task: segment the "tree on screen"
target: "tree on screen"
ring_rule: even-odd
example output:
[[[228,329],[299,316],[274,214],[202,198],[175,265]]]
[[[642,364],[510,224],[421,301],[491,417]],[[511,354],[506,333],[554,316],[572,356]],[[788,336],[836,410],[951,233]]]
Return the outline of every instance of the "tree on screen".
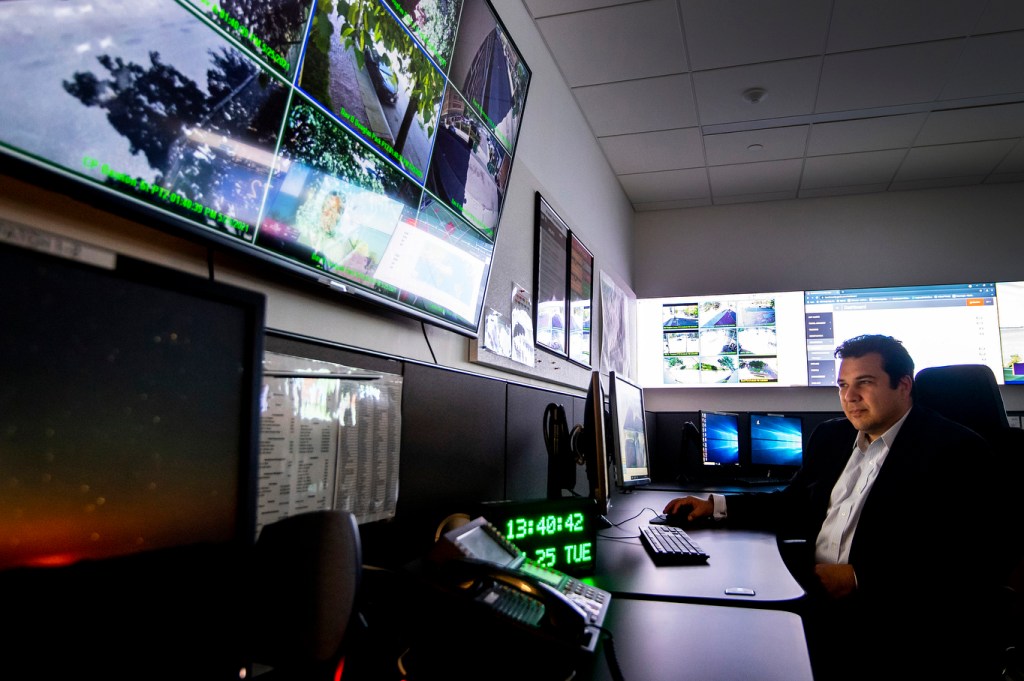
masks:
[[[320,0],[319,4],[330,15],[336,10],[343,22],[339,30],[344,48],[353,52],[359,69],[366,67],[363,51],[366,47],[379,43],[383,45],[385,53],[381,54],[381,61],[391,66],[391,54],[399,55],[401,68],[411,79],[408,105],[395,140],[395,150],[401,153],[413,120],[418,114],[427,127],[427,137],[433,136],[433,122],[439,94],[443,91],[444,82],[442,74],[415,48],[410,49],[410,39],[407,33],[388,11],[379,3],[339,0]]]
[[[415,23],[415,34],[439,63],[445,66],[452,53],[458,27],[457,20],[461,6],[461,1],[451,0],[399,0],[403,9]]]
[[[256,195],[248,196],[254,174],[238,173],[244,163],[224,153],[217,154],[204,143],[190,139],[189,133],[197,130],[209,136],[220,136],[253,145],[268,146],[275,140],[285,101],[285,91],[279,84],[234,51],[224,48],[209,52],[210,59],[205,90],[174,66],[163,62],[158,52],[150,52],[148,67],[104,54],[96,59],[107,73],[77,72],[63,83],[64,89],[86,106],[103,108],[113,129],[128,140],[131,154],[143,154],[156,173],[155,183],[177,191],[194,201],[200,201],[227,214],[242,212],[241,203],[258,200]]]
[[[373,155],[351,135],[340,130],[338,125],[314,107],[302,104],[291,109],[281,151],[290,158],[330,175],[344,179],[365,189],[377,192],[394,191],[397,187],[397,180],[383,168],[377,170]]]
[[[304,33],[306,15],[309,3],[304,0],[240,0],[220,0],[221,7],[243,25],[248,28],[249,32],[282,54],[287,52],[288,47],[299,44]]]
[[[110,77],[102,79],[92,72],[76,72],[70,81],[63,81],[64,89],[87,106],[96,106],[106,110],[108,120],[117,131],[129,140],[131,154],[143,153],[152,168],[162,171],[166,168],[171,145],[179,138],[185,125],[199,120],[209,108],[207,95],[191,80],[174,67],[164,64],[158,52],[150,52],[150,65],[147,67],[103,54],[97,58]]]

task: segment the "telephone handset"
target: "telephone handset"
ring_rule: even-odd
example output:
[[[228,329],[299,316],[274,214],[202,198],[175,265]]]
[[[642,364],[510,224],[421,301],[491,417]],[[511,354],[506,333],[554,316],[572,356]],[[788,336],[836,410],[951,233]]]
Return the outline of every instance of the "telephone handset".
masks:
[[[500,618],[505,618],[537,636],[565,644],[585,647],[588,635],[586,613],[553,587],[519,572],[494,564],[466,558],[450,560],[442,568],[446,577],[455,588],[463,590],[468,597]]]
[[[508,622],[530,636],[588,652],[594,651],[610,600],[610,594],[554,569],[540,566],[532,562],[483,517],[479,517],[442,535],[429,556],[438,580],[442,581],[449,592],[467,597],[477,605],[480,612],[489,612],[491,617]]]

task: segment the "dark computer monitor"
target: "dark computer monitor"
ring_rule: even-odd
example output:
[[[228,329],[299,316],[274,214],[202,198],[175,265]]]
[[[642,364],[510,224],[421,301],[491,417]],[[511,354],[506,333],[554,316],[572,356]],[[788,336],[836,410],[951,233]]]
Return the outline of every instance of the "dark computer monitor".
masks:
[[[263,295],[164,268],[51,235],[14,229],[0,235],[0,454],[4,492],[0,497],[0,603],[18,632],[4,643],[10,656],[21,658],[41,677],[92,672],[99,678],[179,674],[235,680],[246,667],[244,605],[252,596],[244,591],[245,556],[254,539],[255,482],[265,303]],[[31,244],[33,249],[4,242],[12,234]]]
[[[589,496],[595,500],[597,513],[601,516],[607,514],[609,507],[610,486],[608,465],[609,437],[604,391],[599,371],[593,370],[585,401],[584,425],[574,428],[571,437],[571,446],[574,452],[585,460],[588,482]]]
[[[610,429],[612,446],[611,453],[616,484],[619,489],[626,491],[638,486],[646,485],[651,482],[650,471],[650,462],[646,430],[643,394],[641,388],[618,373],[613,371],[609,376]]]
[[[756,466],[783,467],[797,468],[802,464],[803,443],[802,432],[802,421],[800,417],[766,413],[750,413],[750,449],[751,463]]]
[[[705,466],[739,466],[739,418],[737,414],[722,412],[701,410],[700,414],[701,420],[701,437],[703,462]]]

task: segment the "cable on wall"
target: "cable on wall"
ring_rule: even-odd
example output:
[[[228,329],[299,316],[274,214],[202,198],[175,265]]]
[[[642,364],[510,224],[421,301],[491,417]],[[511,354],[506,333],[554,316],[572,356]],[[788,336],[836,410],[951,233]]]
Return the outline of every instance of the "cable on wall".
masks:
[[[421,321],[421,327],[425,341],[429,350],[434,364],[438,363],[430,342],[429,338],[426,331],[426,324]]]

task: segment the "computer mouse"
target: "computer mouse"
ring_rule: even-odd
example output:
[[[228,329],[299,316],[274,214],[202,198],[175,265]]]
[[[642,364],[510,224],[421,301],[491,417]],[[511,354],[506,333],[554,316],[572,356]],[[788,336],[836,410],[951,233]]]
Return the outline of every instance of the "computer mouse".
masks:
[[[675,526],[682,526],[690,524],[688,517],[693,510],[692,506],[687,504],[678,507],[675,512],[668,514],[662,513],[655,516],[648,522],[651,524],[663,524]]]

